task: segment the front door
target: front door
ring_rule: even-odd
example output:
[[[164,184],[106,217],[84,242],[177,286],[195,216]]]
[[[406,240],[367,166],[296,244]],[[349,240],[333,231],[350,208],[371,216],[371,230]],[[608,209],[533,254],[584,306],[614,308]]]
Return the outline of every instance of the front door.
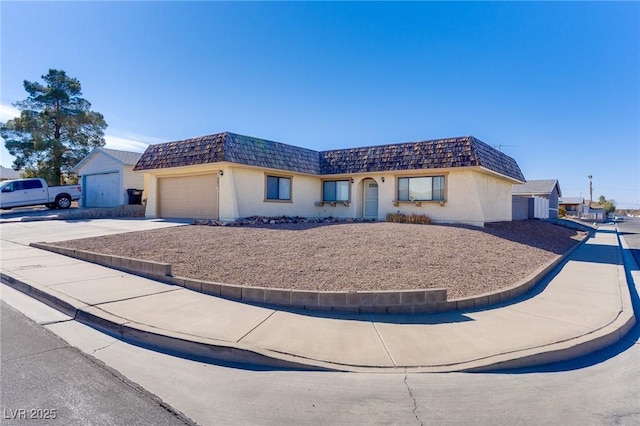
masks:
[[[364,186],[363,217],[368,218],[372,218],[377,219],[378,215],[378,185],[376,181],[372,179],[365,179],[363,182]]]

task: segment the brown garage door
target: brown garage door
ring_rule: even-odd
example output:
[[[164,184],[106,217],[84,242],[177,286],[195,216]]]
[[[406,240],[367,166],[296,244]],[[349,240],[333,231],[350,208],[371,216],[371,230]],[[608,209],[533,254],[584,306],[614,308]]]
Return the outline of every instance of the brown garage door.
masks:
[[[158,188],[160,208],[160,217],[169,218],[218,219],[218,179],[217,174],[208,174],[204,175],[172,177],[158,178]]]

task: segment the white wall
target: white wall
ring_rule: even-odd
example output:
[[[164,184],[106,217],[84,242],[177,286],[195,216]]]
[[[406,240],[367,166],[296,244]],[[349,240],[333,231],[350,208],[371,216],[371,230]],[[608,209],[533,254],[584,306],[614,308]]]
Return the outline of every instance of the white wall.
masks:
[[[144,173],[138,172],[133,172],[133,166],[123,166],[123,176],[122,183],[123,181],[122,194],[121,194],[124,198],[124,204],[128,204],[128,196],[127,189],[144,189],[145,181],[144,177]],[[143,193],[143,200],[145,196]]]
[[[101,152],[97,152],[81,167],[77,171],[77,175],[84,177],[91,175],[107,173],[119,173],[119,183],[120,193],[118,199],[118,204],[126,204],[129,199],[124,197],[124,193],[126,193],[123,188],[124,178],[123,164],[121,162],[117,161]],[[85,188],[83,188],[83,194],[81,200],[80,205],[84,205],[85,199]],[[84,178],[82,182],[86,181]]]
[[[125,165],[109,156],[101,152],[96,152],[77,172],[78,175],[83,176],[106,173],[111,173],[115,172],[119,173],[119,188],[118,203],[121,205],[128,204],[128,196],[127,189],[143,189],[145,184],[145,177],[143,172],[133,172],[133,166]]]

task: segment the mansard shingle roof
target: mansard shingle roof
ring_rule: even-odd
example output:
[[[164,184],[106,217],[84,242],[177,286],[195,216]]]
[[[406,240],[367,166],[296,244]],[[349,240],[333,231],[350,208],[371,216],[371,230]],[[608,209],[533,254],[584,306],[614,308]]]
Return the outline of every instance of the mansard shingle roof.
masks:
[[[133,170],[146,170],[206,164],[218,162],[227,162],[313,174],[319,174],[319,152],[276,142],[226,132],[218,134],[149,146]]]
[[[456,138],[326,151],[319,152],[276,142],[226,132],[219,134],[149,146],[138,162],[134,170],[147,170],[222,162],[228,162],[303,173],[320,175],[343,174],[400,170],[410,170],[459,167],[481,166],[521,182],[526,181],[515,160],[472,136]]]
[[[327,151],[321,152],[321,174],[337,174],[371,172],[459,167],[482,166],[488,169],[520,181],[525,180],[515,160],[472,136],[464,137],[387,145]]]

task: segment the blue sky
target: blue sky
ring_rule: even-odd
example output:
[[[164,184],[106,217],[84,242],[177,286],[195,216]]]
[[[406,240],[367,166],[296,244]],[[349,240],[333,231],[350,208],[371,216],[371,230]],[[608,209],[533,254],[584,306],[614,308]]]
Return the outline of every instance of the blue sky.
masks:
[[[26,98],[22,80],[37,81],[53,67],[81,80],[84,96],[107,120],[107,147],[141,152],[149,144],[228,131],[320,150],[472,135],[515,158],[527,179],[558,179],[564,196],[589,196],[588,174],[593,175],[594,199],[601,195],[615,199],[621,208],[640,208],[640,4],[592,2],[464,2],[361,3],[91,2],[0,2],[1,69],[0,122],[16,116],[11,104]],[[10,166],[12,159],[2,144],[1,165]]]

